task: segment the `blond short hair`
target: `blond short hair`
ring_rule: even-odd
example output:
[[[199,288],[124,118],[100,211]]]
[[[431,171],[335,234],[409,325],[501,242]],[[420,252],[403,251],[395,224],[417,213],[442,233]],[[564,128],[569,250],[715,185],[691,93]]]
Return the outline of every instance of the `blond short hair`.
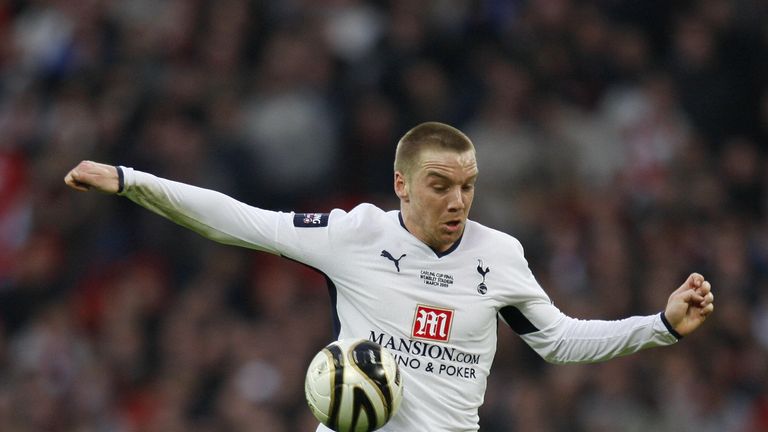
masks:
[[[426,122],[418,125],[407,132],[399,141],[396,150],[394,165],[394,170],[408,177],[412,172],[414,167],[418,162],[423,149],[434,148],[454,151],[458,153],[469,151],[475,152],[474,144],[463,132],[449,125],[438,122]]]

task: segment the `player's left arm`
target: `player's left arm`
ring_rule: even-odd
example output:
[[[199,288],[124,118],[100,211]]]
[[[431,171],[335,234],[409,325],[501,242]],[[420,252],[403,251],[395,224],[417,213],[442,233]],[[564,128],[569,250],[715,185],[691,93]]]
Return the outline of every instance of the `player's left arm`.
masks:
[[[714,310],[714,296],[711,290],[711,285],[700,274],[694,273],[670,296],[666,309],[661,313],[645,316],[635,316],[619,320],[582,320],[567,316],[544,297],[534,298],[516,305],[515,315],[507,312],[508,316],[517,316],[517,320],[524,320],[528,325],[518,327],[527,330],[521,336],[536,352],[549,362],[556,363],[586,363],[603,361],[653,347],[670,345],[697,329]]]

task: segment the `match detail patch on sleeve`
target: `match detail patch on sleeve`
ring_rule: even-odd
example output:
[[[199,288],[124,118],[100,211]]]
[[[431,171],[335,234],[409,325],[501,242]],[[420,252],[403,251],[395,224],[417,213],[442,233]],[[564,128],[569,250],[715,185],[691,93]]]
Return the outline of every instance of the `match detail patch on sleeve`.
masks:
[[[294,215],[293,222],[295,227],[305,227],[309,228],[318,227],[326,227],[328,224],[329,213],[295,213]]]

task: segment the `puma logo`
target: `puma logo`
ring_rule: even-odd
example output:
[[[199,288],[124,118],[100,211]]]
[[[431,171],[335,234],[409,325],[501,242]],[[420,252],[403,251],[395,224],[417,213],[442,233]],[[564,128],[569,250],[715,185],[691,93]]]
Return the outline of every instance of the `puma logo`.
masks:
[[[398,273],[400,272],[399,262],[402,258],[406,256],[406,254],[402,254],[399,258],[395,259],[388,251],[384,250],[382,250],[380,256],[384,257],[392,261],[393,261]]]

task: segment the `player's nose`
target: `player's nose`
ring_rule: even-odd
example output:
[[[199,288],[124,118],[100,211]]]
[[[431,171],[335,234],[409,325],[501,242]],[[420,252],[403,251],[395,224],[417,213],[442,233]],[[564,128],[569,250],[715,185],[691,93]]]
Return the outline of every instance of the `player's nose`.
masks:
[[[460,188],[454,188],[449,196],[448,206],[448,210],[454,212],[464,210],[465,206],[462,193]]]

